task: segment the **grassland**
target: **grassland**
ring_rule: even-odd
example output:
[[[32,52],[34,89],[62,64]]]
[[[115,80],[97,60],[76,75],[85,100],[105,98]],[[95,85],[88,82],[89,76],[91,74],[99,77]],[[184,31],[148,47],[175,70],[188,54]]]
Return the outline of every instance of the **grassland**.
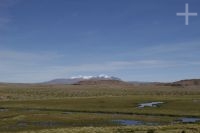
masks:
[[[56,132],[63,133],[198,133],[200,132],[200,128],[199,125],[178,125],[174,126],[159,126],[153,127],[141,126],[129,127],[131,126],[123,127],[89,127],[69,128],[51,129],[47,130],[31,131],[27,132],[27,131],[20,133],[58,133]]]
[[[120,133],[124,132],[147,133],[151,133],[155,132],[160,133],[200,133],[200,124],[182,124],[175,121],[179,118],[184,117],[200,117],[200,86],[192,86],[182,87],[178,86],[144,85],[75,85],[43,85],[11,84],[0,84],[0,132],[33,132],[31,133],[40,132],[44,133],[48,132],[52,133],[56,132],[95,132],[112,133],[116,132]],[[115,120],[135,120],[159,123],[161,126],[122,126],[118,123],[112,121]],[[165,103],[156,108],[147,107],[142,109],[136,107],[140,103],[152,101],[161,101]]]

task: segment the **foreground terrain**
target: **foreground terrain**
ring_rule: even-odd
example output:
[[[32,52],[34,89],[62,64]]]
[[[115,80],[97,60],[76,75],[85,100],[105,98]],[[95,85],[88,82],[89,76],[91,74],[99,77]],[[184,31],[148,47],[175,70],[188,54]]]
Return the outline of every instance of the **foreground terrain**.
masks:
[[[115,133],[115,132],[122,133],[130,132],[139,133],[200,133],[200,125],[198,122],[194,123],[182,123],[179,118],[200,118],[200,87],[197,85],[181,86],[177,85],[135,84],[125,84],[121,83],[107,84],[91,84],[83,83],[85,84],[67,85],[57,85],[27,84],[0,84],[0,132],[22,132],[24,133],[29,132],[33,133],[38,132],[44,133],[48,132],[53,133],[61,132],[78,133],[82,132]],[[156,107],[150,107],[138,108],[138,104],[146,103],[149,102],[164,102]],[[145,123],[140,125],[123,124],[119,122],[120,120],[139,121]]]

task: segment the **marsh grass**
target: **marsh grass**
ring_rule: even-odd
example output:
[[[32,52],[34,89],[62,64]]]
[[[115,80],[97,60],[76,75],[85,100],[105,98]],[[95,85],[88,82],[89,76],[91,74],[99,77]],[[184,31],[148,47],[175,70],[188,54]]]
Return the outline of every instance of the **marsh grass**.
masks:
[[[44,130],[32,131],[26,132],[28,131],[22,132],[18,132],[21,133],[183,133],[181,132],[190,133],[198,133],[200,132],[200,128],[199,125],[177,125],[175,126],[161,126],[153,127],[139,126],[135,127],[131,126],[125,127],[86,127],[68,128],[64,128],[56,129]]]
[[[200,124],[178,124],[177,122],[173,123],[176,119],[183,117],[200,117],[200,87],[180,87],[144,85],[137,86],[131,85],[123,85],[119,86],[113,85],[48,85],[36,85],[14,84],[0,84],[0,108],[6,109],[0,113],[0,132],[46,133],[46,132],[53,133],[57,133],[61,132],[65,133],[94,133],[124,133],[128,132],[141,133],[153,132],[158,133],[179,133],[183,132],[188,133],[199,133]],[[149,122],[157,122],[164,126],[133,126],[123,127],[116,123],[111,122],[114,120],[119,120],[121,119],[146,121]],[[150,102],[155,102],[157,101],[161,101],[165,103],[156,108],[146,107],[141,109],[137,107],[139,103]]]

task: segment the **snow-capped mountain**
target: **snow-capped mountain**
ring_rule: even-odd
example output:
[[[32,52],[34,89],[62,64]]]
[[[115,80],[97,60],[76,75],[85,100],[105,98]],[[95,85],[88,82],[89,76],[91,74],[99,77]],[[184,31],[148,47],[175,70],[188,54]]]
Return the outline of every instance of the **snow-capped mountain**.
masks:
[[[101,74],[97,76],[83,76],[81,75],[73,77],[69,78],[71,79],[82,79],[86,80],[93,79],[118,79],[119,81],[119,78],[114,77],[103,74]]]
[[[110,76],[103,74],[101,74],[97,76],[81,76],[83,75],[75,76],[70,78],[64,79],[56,79],[49,81],[43,83],[45,84],[73,84],[77,83],[81,81],[94,80],[117,80],[121,81],[122,80],[116,77]]]

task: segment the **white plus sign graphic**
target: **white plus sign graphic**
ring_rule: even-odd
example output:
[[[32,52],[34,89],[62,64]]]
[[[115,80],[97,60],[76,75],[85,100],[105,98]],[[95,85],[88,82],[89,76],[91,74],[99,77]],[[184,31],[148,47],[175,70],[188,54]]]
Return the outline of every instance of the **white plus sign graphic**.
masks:
[[[189,16],[196,16],[199,14],[195,13],[190,13],[189,10],[189,5],[187,2],[185,6],[186,6],[185,9],[186,7],[186,12],[184,13],[177,13],[177,16],[185,16],[185,25],[189,25]]]

